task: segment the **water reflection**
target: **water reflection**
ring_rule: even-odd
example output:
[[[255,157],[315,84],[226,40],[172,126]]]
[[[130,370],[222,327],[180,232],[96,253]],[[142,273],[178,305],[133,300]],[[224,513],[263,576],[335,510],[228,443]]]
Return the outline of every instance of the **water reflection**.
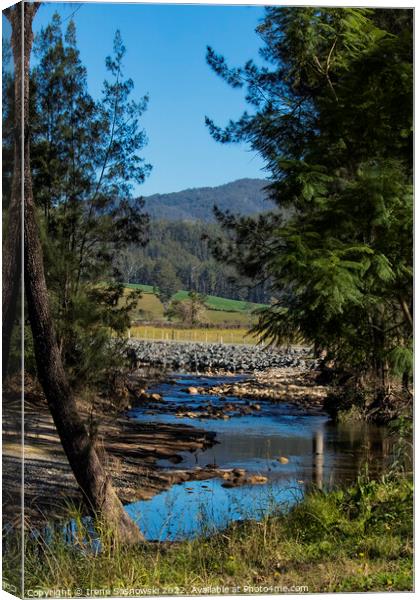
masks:
[[[209,401],[215,404],[223,402],[218,398],[199,394],[193,397],[183,391],[186,385],[201,386],[205,383],[212,385],[220,383],[220,378],[181,377],[175,384],[162,386],[155,390],[164,394],[168,412],[150,415],[143,409],[131,410],[131,416],[138,420],[189,424],[216,432],[218,444],[204,451],[193,453],[184,453],[182,463],[175,465],[161,460],[160,466],[170,469],[179,468],[199,468],[211,463],[222,468],[244,468],[250,473],[264,474],[270,481],[264,486],[247,486],[231,489],[224,489],[220,480],[193,482],[176,486],[148,501],[134,503],[128,507],[130,514],[139,520],[148,539],[174,539],[197,534],[205,525],[218,528],[230,520],[248,517],[258,518],[262,509],[267,510],[280,502],[289,504],[298,500],[306,488],[313,486],[323,489],[340,484],[346,485],[353,482],[367,463],[372,476],[384,472],[392,459],[393,443],[383,428],[363,423],[332,424],[324,414],[308,415],[295,406],[285,404],[277,405],[261,402],[261,411],[255,414],[223,420],[176,418],[174,409],[179,405],[198,406]],[[240,403],[240,398],[231,398]]]
[[[266,514],[274,511],[285,510],[302,498],[304,492],[303,485],[292,480],[282,487],[271,484],[263,486],[245,486],[241,488],[225,489],[219,480],[214,479],[207,481],[193,481],[174,486],[150,500],[133,503],[125,508],[137,523],[148,540],[176,540],[194,537],[198,535],[210,535],[227,526],[229,522],[248,519],[261,519]]]
[[[313,471],[312,480],[317,488],[322,489],[323,487],[324,459],[324,432],[318,429],[313,437]]]

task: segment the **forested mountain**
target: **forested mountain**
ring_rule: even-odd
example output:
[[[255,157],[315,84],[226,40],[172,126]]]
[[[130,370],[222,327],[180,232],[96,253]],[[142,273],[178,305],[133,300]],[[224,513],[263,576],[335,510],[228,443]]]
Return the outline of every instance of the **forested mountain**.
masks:
[[[264,188],[268,182],[264,180],[245,178],[216,187],[194,188],[167,194],[156,194],[144,198],[145,202],[145,211],[154,219],[177,220],[215,222],[213,211],[214,204],[223,211],[227,210],[243,215],[250,215],[267,211],[273,208],[273,203],[268,199]]]
[[[165,297],[169,297],[175,292],[181,289],[194,290],[207,295],[214,295],[254,302],[267,302],[268,298],[263,285],[249,287],[249,280],[238,276],[233,268],[213,259],[207,239],[225,235],[219,225],[215,223],[155,220],[150,223],[149,242],[145,247],[133,245],[118,254],[115,265],[120,273],[121,280],[126,283],[141,283],[158,287]]]
[[[250,287],[250,281],[237,275],[234,269],[213,259],[207,239],[214,239],[225,235],[216,220],[213,210],[215,204],[222,212],[227,210],[236,215],[247,216],[269,211],[274,207],[263,188],[268,184],[265,180],[244,178],[221,186],[197,188],[166,194],[157,194],[144,198],[145,202],[144,210],[150,217],[149,243],[144,247],[134,245],[119,254],[115,264],[123,281],[127,283],[140,283],[156,286],[168,297],[180,289],[194,290],[202,293],[255,302],[268,302],[268,297],[263,285]]]

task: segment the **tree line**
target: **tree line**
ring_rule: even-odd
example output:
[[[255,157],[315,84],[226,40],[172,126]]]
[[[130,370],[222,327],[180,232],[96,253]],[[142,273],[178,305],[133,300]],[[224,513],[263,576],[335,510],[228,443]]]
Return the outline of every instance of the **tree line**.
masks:
[[[235,268],[217,260],[213,255],[209,241],[225,234],[218,224],[199,222],[152,220],[149,228],[148,243],[144,246],[133,244],[128,245],[115,256],[114,265],[119,274],[118,279],[124,283],[139,283],[158,287],[165,300],[169,298],[178,290],[190,290],[206,295],[212,295],[258,303],[266,303],[270,301],[270,296],[268,286],[260,283],[256,285],[251,279],[237,273]]]

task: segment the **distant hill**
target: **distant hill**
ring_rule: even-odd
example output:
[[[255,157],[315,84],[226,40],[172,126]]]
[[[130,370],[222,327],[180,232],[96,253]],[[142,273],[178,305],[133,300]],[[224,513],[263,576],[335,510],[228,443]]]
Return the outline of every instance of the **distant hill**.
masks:
[[[273,203],[269,200],[263,189],[268,182],[264,180],[246,178],[216,187],[194,188],[172,193],[162,194],[156,194],[144,198],[145,202],[145,211],[154,219],[163,219],[173,221],[195,221],[214,222],[213,206],[217,205],[223,211],[227,210],[242,215],[250,215],[267,211],[273,208]]]

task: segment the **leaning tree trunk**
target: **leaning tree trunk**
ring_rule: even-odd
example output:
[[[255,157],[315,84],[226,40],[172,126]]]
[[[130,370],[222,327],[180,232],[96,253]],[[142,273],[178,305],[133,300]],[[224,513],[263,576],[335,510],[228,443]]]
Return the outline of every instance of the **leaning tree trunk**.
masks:
[[[32,331],[38,375],[63,447],[90,512],[101,519],[109,527],[116,538],[123,542],[132,543],[142,540],[141,532],[125,511],[100,460],[82,419],[79,414],[63,367],[52,320],[43,264],[43,254],[37,226],[30,167],[28,124],[29,88],[29,58],[33,39],[32,28],[32,21],[38,5],[26,3],[10,8],[7,15],[12,25],[12,42],[15,59],[20,55],[22,13],[24,9],[24,61],[15,62],[15,75],[17,87],[23,84],[23,102],[24,162],[23,166],[24,188],[24,279],[29,318]],[[18,105],[15,112],[20,112]],[[16,154],[20,158],[19,149]]]

